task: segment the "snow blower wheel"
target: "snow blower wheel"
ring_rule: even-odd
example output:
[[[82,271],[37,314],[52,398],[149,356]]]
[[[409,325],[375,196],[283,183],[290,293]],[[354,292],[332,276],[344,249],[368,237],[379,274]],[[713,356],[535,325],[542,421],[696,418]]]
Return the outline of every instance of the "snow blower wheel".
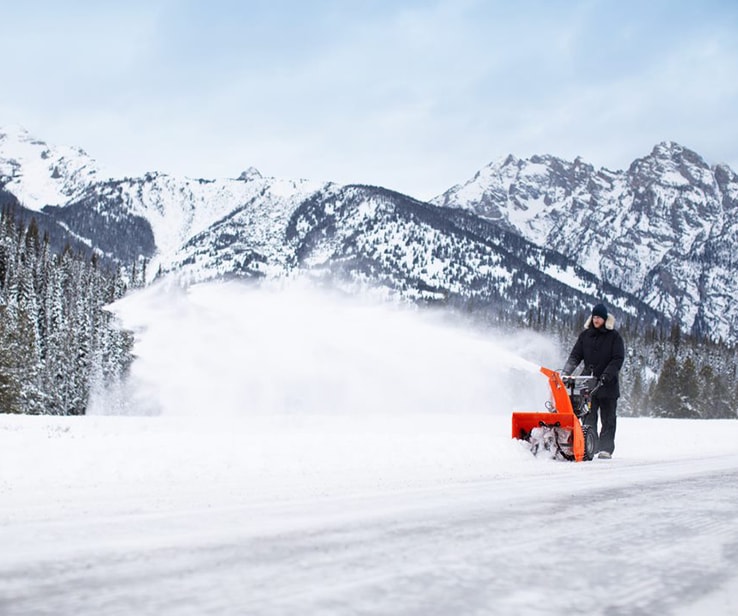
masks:
[[[595,457],[596,449],[596,432],[590,425],[582,425],[582,431],[584,442],[584,448],[583,461],[591,461]]]

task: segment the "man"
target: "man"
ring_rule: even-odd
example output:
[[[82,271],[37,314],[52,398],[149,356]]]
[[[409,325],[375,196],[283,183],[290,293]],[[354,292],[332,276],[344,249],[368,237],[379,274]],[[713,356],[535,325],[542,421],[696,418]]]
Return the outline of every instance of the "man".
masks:
[[[618,374],[624,362],[625,351],[622,336],[614,329],[615,321],[614,316],[609,314],[605,305],[599,303],[592,308],[591,314],[578,338],[562,371],[563,375],[571,375],[580,363],[584,363],[584,374],[590,374],[597,378],[599,387],[593,392],[591,412],[584,416],[584,422],[592,427],[593,431],[597,435],[598,411],[602,426],[599,436],[599,458],[611,458],[615,447],[616,417],[617,400],[620,394]]]

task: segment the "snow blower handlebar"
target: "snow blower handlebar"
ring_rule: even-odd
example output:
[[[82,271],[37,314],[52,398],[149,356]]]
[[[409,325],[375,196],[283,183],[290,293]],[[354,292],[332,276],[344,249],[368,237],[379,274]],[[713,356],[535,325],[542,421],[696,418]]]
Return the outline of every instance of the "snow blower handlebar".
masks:
[[[563,384],[573,387],[579,382],[587,382],[594,383],[594,386],[589,390],[589,394],[592,395],[604,384],[602,380],[592,375],[579,375],[577,376],[560,374],[561,379]]]

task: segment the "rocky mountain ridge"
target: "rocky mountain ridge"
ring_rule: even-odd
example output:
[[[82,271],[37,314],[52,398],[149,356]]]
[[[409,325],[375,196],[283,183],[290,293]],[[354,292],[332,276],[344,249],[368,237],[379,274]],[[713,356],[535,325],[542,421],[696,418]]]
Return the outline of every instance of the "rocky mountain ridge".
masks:
[[[738,308],[731,300],[738,290],[734,276],[738,238],[738,176],[726,165],[709,166],[698,154],[671,141],[656,145],[650,154],[634,161],[626,171],[597,170],[580,159],[570,162],[548,156],[535,156],[528,159],[507,158],[487,166],[466,183],[456,186],[432,201],[439,206],[467,210],[512,231],[533,242],[562,253],[609,284],[624,289],[693,333],[733,340],[738,329]]]
[[[594,299],[604,299],[625,319],[651,326],[673,318],[703,334],[732,339],[734,313],[715,314],[721,297],[729,297],[730,240],[737,238],[728,213],[735,204],[735,175],[727,168],[706,169],[697,155],[674,145],[635,162],[627,172],[599,171],[579,159],[571,163],[546,155],[523,161],[512,156],[479,172],[469,183],[455,187],[429,204],[383,188],[267,178],[251,167],[236,178],[219,180],[180,178],[152,172],[138,178],[109,178],[80,150],[55,148],[24,133],[0,130],[0,191],[16,200],[17,207],[64,229],[81,244],[121,263],[146,258],[150,272],[171,272],[193,281],[225,276],[252,278],[282,276],[298,270],[345,285],[374,284],[411,299],[494,311],[522,324],[535,319],[579,316]],[[668,255],[680,250],[691,256],[683,272]],[[703,195],[702,209],[688,216],[684,210],[698,206],[697,195]],[[719,194],[726,200],[717,206],[712,197]]]

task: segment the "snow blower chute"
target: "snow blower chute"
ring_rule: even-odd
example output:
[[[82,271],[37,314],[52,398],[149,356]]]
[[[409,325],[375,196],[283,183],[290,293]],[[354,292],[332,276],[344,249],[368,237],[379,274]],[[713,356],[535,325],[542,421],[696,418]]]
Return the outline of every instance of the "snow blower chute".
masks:
[[[588,425],[582,424],[582,418],[591,410],[591,396],[596,389],[596,380],[589,376],[563,376],[558,372],[541,366],[540,371],[548,378],[552,399],[547,405],[548,410],[544,412],[513,412],[512,417],[512,437],[530,442],[532,454],[538,456],[575,461],[588,461],[594,457],[596,445],[596,432]]]

